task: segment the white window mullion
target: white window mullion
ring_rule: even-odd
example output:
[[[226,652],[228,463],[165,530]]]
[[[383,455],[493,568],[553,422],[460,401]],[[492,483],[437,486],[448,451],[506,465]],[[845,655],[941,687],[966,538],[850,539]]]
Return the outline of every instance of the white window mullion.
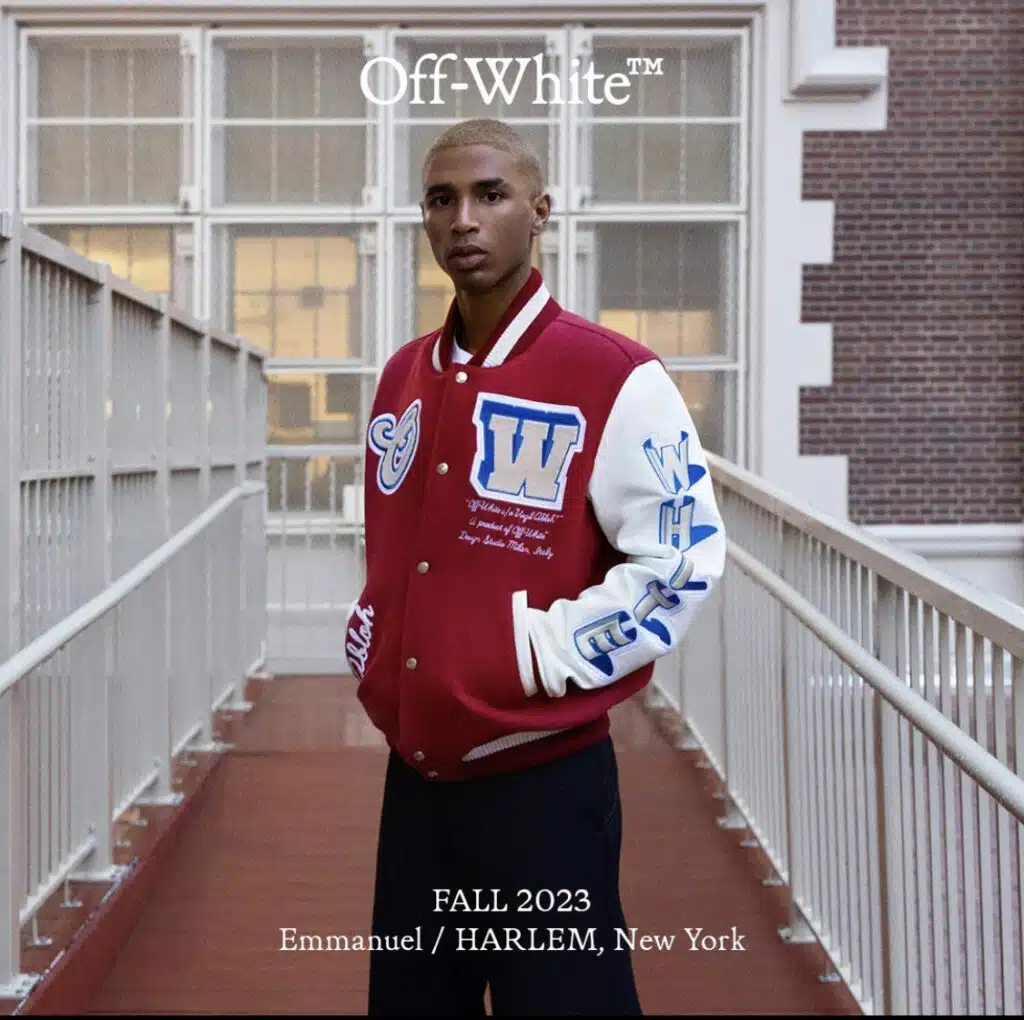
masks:
[[[684,121],[680,126],[680,151],[681,157],[679,161],[680,174],[679,185],[679,195],[687,195],[687,130],[686,125]],[[680,103],[680,109],[685,114],[688,109],[687,82],[687,57],[684,51],[680,61],[679,89]]]
[[[368,121],[372,121],[374,134],[373,144],[367,146],[366,163],[366,185],[363,198],[365,208],[385,212],[391,208],[391,192],[394,174],[384,170],[395,165],[392,152],[393,140],[390,126],[393,109],[375,104],[365,97],[365,114]],[[388,52],[388,29],[366,33],[364,40],[364,57],[366,61]],[[376,65],[378,82],[382,78],[383,70],[380,65]]]
[[[730,294],[729,306],[733,311],[732,341],[735,346],[735,356],[739,368],[736,387],[736,401],[737,407],[736,426],[737,430],[733,446],[734,455],[739,466],[747,466],[748,446],[748,409],[747,390],[750,385],[750,328],[749,289],[748,285],[750,244],[750,227],[748,218],[741,218],[738,223],[734,242],[736,246],[734,279],[736,286],[735,294]]]
[[[279,68],[279,52],[275,47],[271,52],[271,110],[270,141],[270,200],[273,204],[279,201],[279,130],[277,122],[279,114],[279,89],[280,85]]]
[[[182,78],[182,113],[188,120],[188,127],[183,132],[182,174],[183,185],[179,194],[179,206],[182,212],[193,214],[202,213],[204,206],[203,154],[204,144],[203,121],[202,117],[205,76],[203,62],[202,29],[192,29],[182,33],[181,44],[184,64]]]
[[[314,126],[313,131],[313,198],[315,204],[319,204],[321,200],[321,134],[318,126]],[[319,49],[314,52],[313,61],[313,115],[315,119],[321,117],[321,67],[322,53]],[[367,144],[367,152],[372,148]]]
[[[39,102],[38,87],[38,64],[36,51],[29,46],[27,38],[23,32],[16,44],[12,40],[11,47],[17,46],[18,59],[7,72],[3,85],[11,89],[7,97],[18,95],[17,120],[16,129],[19,142],[18,146],[17,185],[10,196],[16,200],[18,209],[30,204],[31,182],[37,179],[39,160],[39,147],[38,132],[28,132],[29,109],[38,109]],[[13,21],[8,21],[12,37],[15,32]],[[4,59],[8,57],[5,53],[0,55]]]
[[[397,122],[409,118],[409,98],[408,93],[395,103],[380,106],[383,128],[387,136],[387,160],[383,165],[391,170],[383,175],[381,183],[384,194],[385,210],[390,215],[399,208],[398,185],[399,176],[410,163],[408,131],[398,129]],[[379,50],[375,49],[372,55],[397,59],[398,46],[394,30],[385,31]],[[375,95],[383,95],[390,76],[386,63],[375,64],[376,80],[372,85]]]
[[[378,297],[381,265],[388,260],[380,258],[381,226],[379,221],[371,225],[364,225],[359,232],[357,252],[360,299],[360,328],[364,343],[373,344],[364,348],[364,362],[375,370],[379,363],[379,354],[376,340],[382,334]]]
[[[567,167],[566,196],[570,215],[586,207],[591,193],[592,169],[592,128],[590,122],[581,117],[583,106],[566,103],[568,130],[565,143],[570,152]],[[588,31],[575,26],[570,31],[568,76],[584,72],[590,58],[591,50],[590,35]]]
[[[382,324],[377,347],[377,363],[381,370],[390,356],[402,343],[402,337],[408,330],[407,315],[408,287],[404,286],[404,275],[399,268],[411,263],[411,256],[406,253],[406,238],[397,227],[393,218],[387,217],[385,224],[388,257],[380,261],[379,266],[383,282],[384,303]]]
[[[751,115],[751,80],[752,76],[750,35],[744,31],[741,37],[739,49],[733,61],[733,81],[740,97],[739,114],[740,121],[738,142],[733,151],[735,159],[738,163],[737,181],[738,193],[736,197],[738,205],[745,211],[750,209],[750,140],[752,132]]]
[[[91,150],[92,132],[87,124],[83,129],[84,159],[84,171],[85,175],[84,192],[87,204],[92,192],[91,186],[92,180],[91,170],[92,166]],[[84,115],[87,121],[91,120],[92,75],[92,52],[87,50],[84,61]],[[37,137],[41,135],[41,127]]]

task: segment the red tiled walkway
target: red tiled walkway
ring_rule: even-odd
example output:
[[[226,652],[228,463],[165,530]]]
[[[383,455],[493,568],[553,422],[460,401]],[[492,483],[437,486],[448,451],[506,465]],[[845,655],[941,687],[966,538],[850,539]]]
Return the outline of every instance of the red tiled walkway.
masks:
[[[93,1014],[131,1013],[318,1014],[365,1015],[367,955],[356,952],[282,952],[280,928],[322,933],[366,933],[369,924],[377,816],[386,757],[383,746],[355,699],[350,678],[272,679],[236,734],[235,745],[213,775],[200,809],[169,860],[135,930],[90,1008]],[[729,1014],[859,1014],[841,985],[820,982],[824,959],[815,948],[782,945],[776,928],[786,920],[784,905],[754,865],[754,852],[740,845],[745,833],[718,829],[711,772],[696,768],[696,755],[669,748],[638,700],[616,710],[613,730],[619,761],[624,803],[623,894],[628,923],[654,935],[677,935],[670,951],[637,952],[634,957],[642,1004],[647,1015]],[[685,928],[743,936],[744,951],[693,952]]]

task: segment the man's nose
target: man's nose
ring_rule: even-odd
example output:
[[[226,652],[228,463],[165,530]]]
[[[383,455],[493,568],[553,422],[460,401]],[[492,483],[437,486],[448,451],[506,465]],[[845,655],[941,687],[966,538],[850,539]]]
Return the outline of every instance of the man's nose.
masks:
[[[477,229],[478,225],[476,221],[475,210],[471,198],[468,196],[457,201],[455,213],[452,225],[454,230],[458,232],[465,232]]]

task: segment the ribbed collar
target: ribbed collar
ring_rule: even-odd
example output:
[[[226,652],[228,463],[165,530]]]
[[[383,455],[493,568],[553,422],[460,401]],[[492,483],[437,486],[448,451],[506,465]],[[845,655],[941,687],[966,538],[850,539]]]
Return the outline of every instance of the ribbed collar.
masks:
[[[548,291],[538,270],[534,267],[526,282],[510,304],[485,344],[474,354],[468,365],[479,367],[493,367],[503,364],[517,347],[519,353],[534,340],[560,309]],[[444,324],[433,345],[432,362],[436,371],[446,371],[451,365],[451,353],[455,332],[461,322],[457,301],[453,298]]]

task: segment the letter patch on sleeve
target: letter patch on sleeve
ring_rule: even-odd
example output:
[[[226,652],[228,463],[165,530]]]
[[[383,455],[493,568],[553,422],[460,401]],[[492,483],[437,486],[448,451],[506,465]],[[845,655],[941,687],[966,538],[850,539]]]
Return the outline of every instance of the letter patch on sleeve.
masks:
[[[377,485],[383,494],[392,494],[397,490],[407,475],[413,461],[419,443],[421,402],[418,398],[408,407],[398,421],[392,413],[382,413],[371,421],[368,431],[368,444],[371,450],[378,455]]]
[[[644,451],[663,488],[674,497],[663,502],[660,507],[659,540],[685,552],[700,542],[717,533],[717,528],[710,525],[693,524],[693,517],[696,504],[693,497],[684,493],[703,478],[706,472],[704,467],[689,463],[689,435],[682,431],[678,442],[659,446],[649,437],[644,444]],[[691,581],[688,573],[686,577],[674,581],[672,586],[680,590],[706,590],[707,586],[704,581]]]
[[[621,610],[615,611],[585,625],[577,630],[574,635],[575,647],[580,656],[607,677],[612,677],[615,668],[611,658],[614,653],[633,644],[637,636],[636,630],[629,625],[633,622],[630,614]]]
[[[477,429],[477,449],[471,472],[471,483],[480,497],[549,510],[562,510],[568,472],[573,456],[583,448],[587,421],[576,407],[549,404],[481,392],[478,397],[473,419]]]

